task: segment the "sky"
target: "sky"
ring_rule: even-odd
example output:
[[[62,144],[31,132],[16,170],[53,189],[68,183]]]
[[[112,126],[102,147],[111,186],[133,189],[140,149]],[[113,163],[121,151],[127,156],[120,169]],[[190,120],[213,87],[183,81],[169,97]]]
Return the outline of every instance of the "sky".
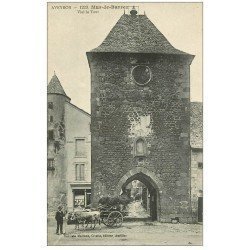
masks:
[[[86,56],[86,52],[98,47],[103,41],[124,12],[123,6],[128,7],[125,9],[126,15],[134,4],[140,15],[145,13],[148,17],[175,48],[186,52],[195,56],[190,68],[191,101],[202,101],[202,3],[105,3],[48,3],[48,83],[55,71],[67,95],[71,98],[71,102],[80,108],[90,113],[90,72]],[[93,5],[103,8],[96,9]],[[116,5],[116,9],[111,8]]]

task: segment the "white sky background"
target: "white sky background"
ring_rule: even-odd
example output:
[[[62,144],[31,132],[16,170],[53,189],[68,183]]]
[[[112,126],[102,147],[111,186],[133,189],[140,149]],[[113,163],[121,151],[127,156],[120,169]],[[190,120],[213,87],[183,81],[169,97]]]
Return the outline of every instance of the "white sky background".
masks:
[[[84,6],[88,5],[90,10],[93,4],[75,3],[65,4],[59,3],[48,3],[48,82],[49,82],[55,70],[58,77],[67,95],[72,99],[72,103],[90,113],[90,73],[86,55],[86,52],[100,45],[123,13],[125,10],[99,10],[99,13],[93,14],[78,14],[79,6]],[[145,10],[147,16],[164,35],[174,47],[195,56],[191,66],[191,101],[202,101],[202,3],[136,3],[134,5],[139,6],[139,14],[143,14]],[[106,3],[107,6],[114,5],[134,6],[132,3]],[[63,10],[53,9],[53,6],[71,6],[71,9],[67,9]],[[104,3],[97,3],[94,5],[105,5]]]

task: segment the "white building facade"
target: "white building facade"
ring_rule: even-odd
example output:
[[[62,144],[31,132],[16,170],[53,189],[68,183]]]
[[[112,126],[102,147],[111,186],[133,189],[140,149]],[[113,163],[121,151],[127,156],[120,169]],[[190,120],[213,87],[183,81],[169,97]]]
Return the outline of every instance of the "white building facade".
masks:
[[[47,168],[48,178],[48,213],[53,215],[59,205],[61,205],[69,210],[72,210],[76,207],[85,207],[90,204],[91,186],[91,147],[90,124],[90,114],[79,108],[71,103],[71,99],[67,96],[57,76],[54,74],[47,88],[47,94],[48,107],[47,105],[48,123],[47,129],[48,135],[48,149],[47,156],[48,164]]]

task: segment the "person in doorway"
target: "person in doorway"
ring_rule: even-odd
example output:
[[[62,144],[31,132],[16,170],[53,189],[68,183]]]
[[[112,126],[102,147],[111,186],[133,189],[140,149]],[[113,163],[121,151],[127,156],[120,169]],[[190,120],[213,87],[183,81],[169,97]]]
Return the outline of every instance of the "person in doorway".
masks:
[[[57,210],[55,218],[57,222],[57,225],[56,234],[60,235],[59,234],[59,230],[61,235],[62,233],[63,235],[63,220],[64,214],[62,210],[62,206],[59,206],[58,208],[58,212]]]

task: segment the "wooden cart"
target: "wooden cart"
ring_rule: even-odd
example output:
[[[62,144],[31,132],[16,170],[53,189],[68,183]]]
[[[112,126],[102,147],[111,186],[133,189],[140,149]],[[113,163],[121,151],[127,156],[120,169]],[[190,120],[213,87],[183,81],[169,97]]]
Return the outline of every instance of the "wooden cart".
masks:
[[[124,214],[116,207],[103,207],[100,209],[101,213],[100,215],[102,223],[109,227],[121,227],[123,222]]]

